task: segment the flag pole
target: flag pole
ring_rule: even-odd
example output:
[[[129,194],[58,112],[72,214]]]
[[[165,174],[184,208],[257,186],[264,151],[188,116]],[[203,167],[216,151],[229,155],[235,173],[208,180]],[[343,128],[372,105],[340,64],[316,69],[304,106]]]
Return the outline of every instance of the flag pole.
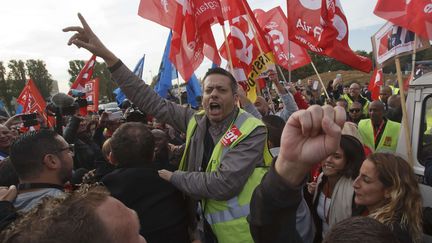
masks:
[[[405,139],[407,151],[408,161],[411,165],[414,165],[412,153],[412,149],[410,139],[411,141],[411,133],[408,126],[407,110],[406,107],[405,92],[403,86],[402,73],[401,71],[400,60],[398,56],[396,56],[395,60],[397,75],[398,82],[399,86],[401,103],[403,117],[402,115],[402,122],[405,132]]]
[[[276,64],[277,69],[282,77],[284,81],[285,85],[287,82],[287,81],[282,71],[282,70],[279,65]]]
[[[329,101],[330,101],[330,98],[325,86],[324,85],[324,84],[315,66],[313,61],[311,59],[311,64],[318,77],[319,80],[324,90],[325,94]]]
[[[222,28],[225,41],[225,43],[228,55],[228,60],[231,71],[232,74],[234,71],[232,60],[232,58],[229,44],[227,38],[225,27],[225,23],[222,25],[221,26]]]
[[[417,34],[414,33],[414,40],[412,58],[412,62],[411,77],[409,81],[409,84],[413,81],[415,73],[415,68],[416,56],[417,40],[418,39]]]
[[[182,105],[181,95],[180,86],[180,77],[177,73],[177,91],[179,99],[179,104]]]
[[[292,83],[291,62],[291,43],[289,37],[289,29],[287,24],[287,32],[288,48],[288,55],[289,75],[288,79],[290,83]],[[289,6],[289,1],[285,2],[287,3],[287,16],[289,11],[288,7],[289,8],[288,4]]]

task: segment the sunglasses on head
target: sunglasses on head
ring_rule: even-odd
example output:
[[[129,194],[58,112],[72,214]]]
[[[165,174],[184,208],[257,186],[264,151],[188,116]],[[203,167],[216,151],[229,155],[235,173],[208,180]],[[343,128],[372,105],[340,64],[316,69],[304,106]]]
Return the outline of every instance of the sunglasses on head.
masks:
[[[360,112],[360,109],[349,109],[349,112],[354,113]]]

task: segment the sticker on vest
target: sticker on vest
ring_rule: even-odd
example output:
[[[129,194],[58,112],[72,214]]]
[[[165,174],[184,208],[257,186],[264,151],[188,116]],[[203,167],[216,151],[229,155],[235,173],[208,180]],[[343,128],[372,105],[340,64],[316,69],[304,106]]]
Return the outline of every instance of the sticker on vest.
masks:
[[[384,141],[383,145],[389,147],[391,147],[392,143],[392,138],[388,136],[386,136],[384,140]]]
[[[234,125],[231,128],[225,135],[222,139],[222,141],[221,141],[224,146],[227,147],[229,146],[239,138],[242,134],[238,128]]]

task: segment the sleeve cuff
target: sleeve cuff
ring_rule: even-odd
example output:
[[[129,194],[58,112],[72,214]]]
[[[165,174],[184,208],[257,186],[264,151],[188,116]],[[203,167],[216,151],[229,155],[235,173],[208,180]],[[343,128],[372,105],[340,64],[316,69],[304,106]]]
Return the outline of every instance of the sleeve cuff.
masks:
[[[123,65],[122,61],[119,59],[113,66],[109,67],[108,66],[108,70],[112,73],[116,71],[118,69]]]

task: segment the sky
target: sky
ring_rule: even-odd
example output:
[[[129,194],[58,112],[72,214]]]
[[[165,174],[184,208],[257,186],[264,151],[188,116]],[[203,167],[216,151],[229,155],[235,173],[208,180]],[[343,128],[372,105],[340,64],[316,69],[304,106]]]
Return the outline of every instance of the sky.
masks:
[[[137,15],[140,0],[130,0],[126,1],[114,0],[47,0],[39,1],[17,0],[0,0],[0,19],[2,35],[0,39],[0,59],[4,64],[13,59],[39,59],[45,61],[48,71],[58,83],[61,92],[67,92],[70,76],[67,71],[70,60],[88,60],[92,55],[86,50],[77,48],[66,44],[72,34],[62,32],[63,27],[80,25],[77,13],[81,13],[104,44],[132,70],[144,53],[146,56],[143,76],[144,80],[150,80],[152,76],[157,74],[161,60],[169,30],[157,24],[142,18]],[[376,4],[377,0],[340,0],[348,20],[350,35],[349,44],[353,50],[364,50],[368,52],[372,50],[370,38],[385,22],[373,14],[373,9]],[[280,5],[285,12],[286,0],[247,0],[252,9],[259,8],[267,10]],[[199,78],[211,65],[210,61],[205,60],[196,73]],[[218,47],[222,44],[222,32],[220,28],[215,30],[215,36]],[[104,61],[98,57],[99,62]]]

